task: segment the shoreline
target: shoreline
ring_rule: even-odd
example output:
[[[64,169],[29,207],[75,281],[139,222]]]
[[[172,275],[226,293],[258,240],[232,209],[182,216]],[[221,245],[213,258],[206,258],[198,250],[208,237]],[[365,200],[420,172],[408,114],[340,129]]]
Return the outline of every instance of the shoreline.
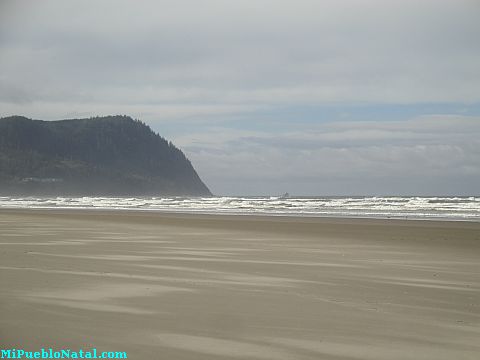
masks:
[[[54,209],[67,210],[71,209],[86,210],[101,210],[151,212],[162,212],[186,214],[199,214],[245,216],[255,215],[260,216],[317,217],[376,219],[389,219],[457,221],[467,221],[480,222],[480,198],[472,196],[466,197],[313,197],[302,198],[298,197],[282,198],[264,196],[262,197],[213,197],[209,198],[195,197],[76,197],[37,198],[33,197],[9,198],[0,198],[0,208],[21,209],[35,208],[40,209]]]
[[[302,219],[319,220],[323,219],[338,220],[379,221],[431,222],[452,223],[480,223],[480,218],[453,218],[445,217],[395,216],[365,216],[347,215],[341,216],[337,215],[317,214],[272,213],[264,212],[253,213],[237,212],[220,212],[172,210],[148,209],[116,208],[101,208],[47,207],[43,208],[37,207],[28,208],[20,207],[0,207],[0,212],[19,212],[43,212],[56,213],[60,214],[66,212],[78,213],[78,214],[91,212],[109,214],[149,214],[153,216],[189,216],[196,217],[200,216],[215,217],[223,217],[227,218],[232,217],[259,218],[276,219],[274,218],[287,219]]]

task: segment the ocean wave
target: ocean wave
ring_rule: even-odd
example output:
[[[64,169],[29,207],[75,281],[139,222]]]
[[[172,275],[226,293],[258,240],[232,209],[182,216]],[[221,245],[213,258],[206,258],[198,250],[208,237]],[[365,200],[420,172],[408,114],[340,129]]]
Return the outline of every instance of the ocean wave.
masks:
[[[285,198],[269,196],[265,197],[209,197],[205,198],[195,197],[66,197],[8,197],[2,196],[0,200],[0,208],[43,208],[109,209],[137,210],[146,211],[171,211],[237,214],[269,214],[282,215],[370,217],[423,218],[427,219],[438,218],[453,219],[480,220],[480,197],[293,197]]]

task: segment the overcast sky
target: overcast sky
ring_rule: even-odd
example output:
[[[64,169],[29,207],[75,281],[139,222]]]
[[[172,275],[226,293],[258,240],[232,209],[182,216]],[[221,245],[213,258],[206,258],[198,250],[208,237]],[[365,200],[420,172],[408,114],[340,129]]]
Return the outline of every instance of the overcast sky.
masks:
[[[46,120],[114,114],[125,114],[142,120],[185,152],[202,178],[214,193],[251,195],[291,193],[300,195],[407,194],[480,195],[480,0],[328,1],[317,0],[157,1],[0,1],[0,117],[15,114]]]

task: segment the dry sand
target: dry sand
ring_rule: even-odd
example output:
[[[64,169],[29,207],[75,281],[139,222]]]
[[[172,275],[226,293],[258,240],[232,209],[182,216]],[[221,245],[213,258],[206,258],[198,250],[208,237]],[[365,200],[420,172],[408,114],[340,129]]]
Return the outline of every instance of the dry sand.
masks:
[[[2,210],[0,216],[0,346],[37,350],[42,347],[126,351],[130,359],[242,359],[480,359],[480,223],[351,219],[189,215],[130,212]]]

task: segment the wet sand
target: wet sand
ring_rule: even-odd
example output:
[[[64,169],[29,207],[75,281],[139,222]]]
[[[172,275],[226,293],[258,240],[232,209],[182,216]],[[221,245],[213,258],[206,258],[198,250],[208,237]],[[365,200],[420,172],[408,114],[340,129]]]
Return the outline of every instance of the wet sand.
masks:
[[[0,348],[70,348],[74,350],[96,348],[100,351],[126,351],[130,359],[434,359],[479,359],[480,349],[480,223],[454,222],[275,217],[189,215],[130,212],[83,211],[0,210]]]

